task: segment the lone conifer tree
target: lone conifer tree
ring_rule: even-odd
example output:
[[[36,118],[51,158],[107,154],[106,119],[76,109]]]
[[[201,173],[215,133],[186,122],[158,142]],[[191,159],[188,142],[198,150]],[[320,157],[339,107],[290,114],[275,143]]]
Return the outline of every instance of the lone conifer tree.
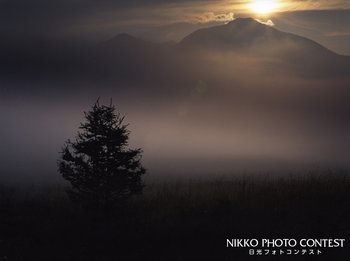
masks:
[[[68,192],[72,200],[77,201],[85,206],[96,208],[107,209],[112,208],[132,195],[142,193],[143,185],[141,178],[145,171],[140,162],[142,151],[141,149],[128,149],[129,132],[126,125],[123,122],[125,118],[115,111],[115,106],[111,105],[108,106],[100,105],[98,100],[93,106],[91,111],[85,112],[86,123],[81,123],[79,131],[75,142],[68,140],[63,147],[62,154],[58,162],[59,170],[63,177],[71,183],[71,187]]]

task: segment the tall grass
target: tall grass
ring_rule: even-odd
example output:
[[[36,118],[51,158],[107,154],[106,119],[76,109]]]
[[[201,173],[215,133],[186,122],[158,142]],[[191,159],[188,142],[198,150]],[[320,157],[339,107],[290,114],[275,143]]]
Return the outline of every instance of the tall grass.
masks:
[[[227,252],[224,242],[226,238],[275,237],[350,238],[350,179],[348,175],[330,172],[326,174],[315,174],[283,177],[255,177],[251,176],[228,179],[187,181],[147,184],[143,195],[134,197],[128,201],[126,205],[107,218],[78,208],[70,202],[65,193],[64,187],[41,187],[17,188],[2,186],[0,190],[0,241],[1,247],[0,260],[36,260],[198,260],[246,260],[247,256],[242,253]],[[344,258],[349,252],[343,251],[330,251],[324,260],[350,260]]]

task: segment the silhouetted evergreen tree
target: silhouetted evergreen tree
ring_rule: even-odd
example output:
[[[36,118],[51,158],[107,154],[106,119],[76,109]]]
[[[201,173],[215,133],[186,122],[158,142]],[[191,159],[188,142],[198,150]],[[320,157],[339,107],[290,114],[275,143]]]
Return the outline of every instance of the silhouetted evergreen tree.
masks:
[[[63,177],[71,183],[71,187],[68,192],[71,198],[83,205],[89,207],[105,209],[110,209],[134,194],[142,193],[143,185],[141,177],[146,172],[140,163],[142,151],[141,149],[128,149],[129,132],[126,125],[123,123],[124,119],[120,114],[116,112],[115,108],[112,104],[108,106],[102,105],[97,101],[93,106],[91,111],[85,112],[86,123],[82,123],[75,142],[68,140],[63,147],[62,154],[58,162],[59,170]]]

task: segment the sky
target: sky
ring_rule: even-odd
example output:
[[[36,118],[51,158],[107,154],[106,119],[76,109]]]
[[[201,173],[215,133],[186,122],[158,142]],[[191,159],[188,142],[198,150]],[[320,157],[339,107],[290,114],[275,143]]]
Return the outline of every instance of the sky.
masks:
[[[114,1],[110,0],[54,0],[50,1],[40,0],[0,0],[0,32],[3,39],[11,42],[26,39],[52,39],[65,42],[79,42],[79,44],[89,44],[105,40],[123,32],[151,40],[158,41],[178,41],[187,34],[198,28],[207,26],[213,23],[221,23],[229,21],[235,17],[246,16],[254,16],[266,20],[272,19],[277,28],[302,34],[319,41],[328,47],[342,54],[350,54],[349,39],[350,29],[350,2],[343,0],[330,1],[320,0],[304,0],[294,1],[278,0],[275,12],[262,16],[255,13],[250,10],[251,1],[247,0],[147,0]]]

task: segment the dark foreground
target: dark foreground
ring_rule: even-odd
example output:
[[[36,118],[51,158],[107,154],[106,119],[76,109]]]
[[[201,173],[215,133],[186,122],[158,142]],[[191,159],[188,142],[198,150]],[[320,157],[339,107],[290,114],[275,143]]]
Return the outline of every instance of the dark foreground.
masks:
[[[303,177],[279,178],[240,178],[229,180],[184,182],[167,184],[156,184],[147,186],[143,195],[133,199],[115,213],[110,215],[94,214],[78,209],[69,202],[62,187],[15,189],[3,186],[0,192],[0,260],[58,260],[62,261],[75,260],[154,260],[294,260],[328,260],[341,261],[350,260],[350,241],[345,242],[345,248],[322,249],[322,254],[318,256],[303,255],[249,256],[249,248],[243,249],[226,248],[226,239],[239,238],[296,238],[343,238],[350,240],[350,180],[348,176],[334,173]]]

